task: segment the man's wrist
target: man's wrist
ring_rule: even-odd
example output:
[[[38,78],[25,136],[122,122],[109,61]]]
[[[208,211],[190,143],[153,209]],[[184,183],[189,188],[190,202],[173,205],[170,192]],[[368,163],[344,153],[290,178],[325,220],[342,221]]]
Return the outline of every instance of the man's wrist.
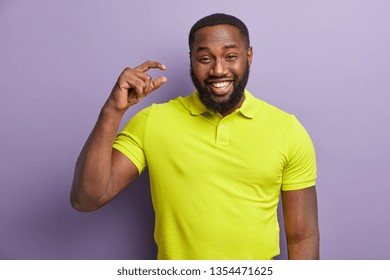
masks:
[[[115,119],[119,119],[121,120],[124,115],[126,111],[127,110],[120,110],[116,108],[116,107],[112,105],[107,101],[102,108],[100,114],[100,116],[104,118]]]

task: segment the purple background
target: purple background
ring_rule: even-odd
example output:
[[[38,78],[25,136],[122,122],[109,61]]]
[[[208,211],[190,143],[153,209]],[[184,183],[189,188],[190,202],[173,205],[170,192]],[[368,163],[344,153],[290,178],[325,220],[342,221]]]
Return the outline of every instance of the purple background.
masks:
[[[319,173],[318,188],[321,237],[321,255],[323,259],[390,259],[389,189],[388,185],[390,132],[389,128],[390,80],[389,76],[390,46],[390,2],[385,0],[313,1],[149,1],[21,1],[1,0],[0,5],[0,180],[1,184],[0,207],[0,259],[154,259],[156,251],[153,239],[153,211],[151,206],[147,172],[110,204],[95,213],[78,213],[69,204],[69,194],[75,160],[95,122],[100,109],[120,72],[127,66],[133,67],[148,59],[159,60],[169,68],[166,72],[169,82],[157,92],[129,110],[126,119],[153,102],[164,102],[178,95],[188,95],[193,89],[189,76],[187,37],[189,29],[197,19],[213,12],[224,12],[236,15],[248,25],[254,50],[254,57],[248,89],[257,96],[297,116],[311,134],[317,153]],[[280,258],[286,258],[285,243]]]

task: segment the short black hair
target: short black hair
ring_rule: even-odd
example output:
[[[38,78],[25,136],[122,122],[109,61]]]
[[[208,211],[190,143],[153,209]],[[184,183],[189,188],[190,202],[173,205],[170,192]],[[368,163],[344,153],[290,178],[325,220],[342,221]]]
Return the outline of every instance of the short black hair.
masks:
[[[248,47],[250,46],[249,34],[248,30],[245,24],[239,19],[231,15],[226,14],[222,13],[215,13],[202,18],[195,23],[192,27],[189,34],[189,48],[191,52],[191,50],[195,37],[195,32],[203,27],[220,25],[224,24],[228,24],[238,28],[241,35]]]

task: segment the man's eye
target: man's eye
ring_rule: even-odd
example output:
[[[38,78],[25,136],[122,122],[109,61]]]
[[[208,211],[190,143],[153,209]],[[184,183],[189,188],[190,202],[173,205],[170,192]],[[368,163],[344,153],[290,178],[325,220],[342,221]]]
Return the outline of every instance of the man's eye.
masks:
[[[236,55],[229,55],[225,58],[229,61],[231,61],[237,59],[238,56]]]
[[[211,58],[209,57],[201,57],[200,60],[200,62],[205,63],[212,61],[211,60]]]

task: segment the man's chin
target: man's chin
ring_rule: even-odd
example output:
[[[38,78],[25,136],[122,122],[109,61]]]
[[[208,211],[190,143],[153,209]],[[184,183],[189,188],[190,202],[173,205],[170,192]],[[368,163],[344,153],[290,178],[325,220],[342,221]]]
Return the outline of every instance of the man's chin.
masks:
[[[214,102],[218,103],[222,103],[227,101],[231,98],[232,92],[227,92],[229,93],[221,94],[212,93],[211,92],[210,97]]]
[[[223,113],[228,111],[235,107],[240,101],[243,95],[242,93],[237,95],[232,92],[222,95],[209,92],[207,94],[203,91],[204,92],[200,92],[200,98],[202,102],[208,109],[219,112],[219,113]]]

